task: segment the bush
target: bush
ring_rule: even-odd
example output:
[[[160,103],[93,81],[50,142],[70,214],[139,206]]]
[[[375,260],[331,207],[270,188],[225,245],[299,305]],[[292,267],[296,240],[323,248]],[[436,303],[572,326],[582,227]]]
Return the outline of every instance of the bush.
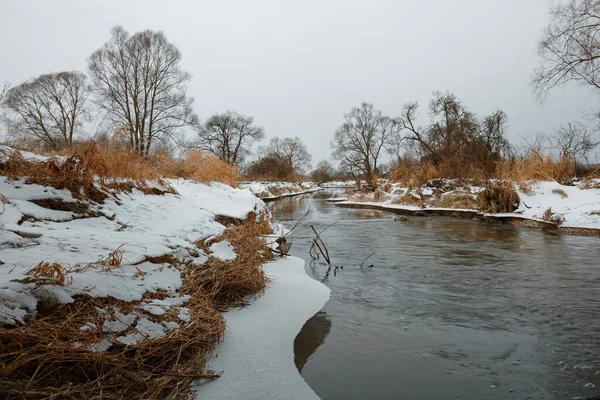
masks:
[[[513,212],[519,207],[520,199],[512,184],[507,182],[499,182],[501,183],[490,184],[481,192],[477,195],[477,205],[480,210],[491,213],[502,213]]]
[[[275,155],[268,155],[255,161],[248,166],[246,173],[246,177],[251,180],[276,181],[287,181],[294,182],[298,180],[294,173],[292,166],[289,161]]]

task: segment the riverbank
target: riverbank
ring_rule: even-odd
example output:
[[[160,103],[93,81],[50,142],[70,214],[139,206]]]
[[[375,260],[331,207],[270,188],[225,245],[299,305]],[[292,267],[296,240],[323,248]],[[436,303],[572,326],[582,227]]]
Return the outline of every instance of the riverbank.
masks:
[[[372,209],[391,212],[399,215],[412,217],[429,216],[436,216],[473,219],[489,223],[505,224],[541,230],[549,233],[588,236],[600,236],[600,180],[588,180],[580,182],[573,186],[567,186],[554,182],[527,182],[510,185],[518,196],[512,212],[494,213],[479,209],[479,196],[484,192],[485,187],[470,183],[453,180],[434,180],[421,187],[412,188],[386,183],[374,193],[355,195],[344,201],[335,201],[337,207]]]
[[[315,192],[321,189],[316,183],[310,182],[301,182],[297,183],[293,182],[269,182],[248,181],[244,182],[240,182],[239,187],[250,190],[255,196],[266,202],[273,201],[284,197],[288,197],[311,193]]]
[[[328,299],[330,291],[326,286],[309,277],[304,270],[304,261],[294,257],[288,257],[264,265],[264,271],[272,282],[263,295],[252,303],[249,308],[232,310],[225,314],[227,326],[223,342],[218,345],[216,355],[207,364],[210,369],[217,371],[224,371],[223,375],[217,380],[194,385],[198,400],[245,398],[249,400],[276,399],[295,399],[310,400],[319,398],[299,374],[294,364],[294,339],[306,321],[319,311]]]
[[[265,238],[277,230],[264,203],[247,190],[216,182],[204,183],[183,179],[146,180],[122,178],[113,179],[95,172],[84,158],[52,158],[9,150],[0,153],[0,191],[2,202],[0,210],[0,361],[0,398],[47,398],[52,397],[187,398],[191,396],[190,383],[195,379],[217,379],[221,371],[210,371],[205,364],[225,332],[229,309],[249,305],[253,298],[277,285],[268,274],[271,268],[262,266],[274,257]],[[293,309],[313,310],[312,300],[294,299]],[[280,307],[291,306],[281,299]],[[252,303],[249,310],[261,309]],[[252,323],[261,327],[261,320]]]

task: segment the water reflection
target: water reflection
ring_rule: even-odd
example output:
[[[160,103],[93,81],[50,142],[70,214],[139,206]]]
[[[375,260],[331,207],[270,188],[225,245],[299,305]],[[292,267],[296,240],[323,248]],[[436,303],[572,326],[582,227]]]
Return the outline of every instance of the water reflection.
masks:
[[[311,356],[325,341],[331,329],[331,322],[327,317],[326,313],[322,311],[316,314],[306,322],[301,331],[295,339],[294,344],[295,363],[298,370],[301,372],[304,366]]]
[[[445,399],[458,396],[462,399],[557,399],[596,396],[600,387],[600,279],[598,239],[549,235],[535,231],[463,220],[436,218],[412,218],[398,222],[385,213],[364,213],[336,207],[324,201],[332,192],[271,202],[274,215],[289,227],[309,209],[313,209],[306,223],[292,233],[292,253],[307,260],[307,273],[331,287],[332,293],[320,322],[321,334],[302,332],[305,352],[297,354],[302,365],[302,375],[322,399],[400,398]],[[338,220],[323,236],[335,265],[345,267],[335,275],[323,262],[309,262],[308,251],[313,235],[308,225],[321,229]],[[369,253],[376,253],[369,261],[373,268],[358,268],[361,262]]]

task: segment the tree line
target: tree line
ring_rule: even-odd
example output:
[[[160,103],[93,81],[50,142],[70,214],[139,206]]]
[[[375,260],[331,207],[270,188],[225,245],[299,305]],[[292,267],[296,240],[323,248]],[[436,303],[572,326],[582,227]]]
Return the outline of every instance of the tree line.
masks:
[[[69,71],[42,75],[13,87],[4,86],[0,91],[2,115],[9,139],[45,150],[57,150],[71,146],[86,137],[85,132],[92,120],[102,121],[97,140],[130,148],[143,157],[150,159],[155,152],[171,152],[175,146],[198,149],[216,156],[228,164],[240,166],[250,178],[286,179],[308,173],[311,167],[311,156],[301,139],[275,137],[252,153],[254,146],[265,138],[264,129],[256,124],[253,117],[232,111],[214,114],[201,123],[193,108],[193,99],[186,92],[191,75],[180,67],[181,53],[162,33],[148,30],[131,35],[120,26],[111,30],[109,41],[88,57],[88,73]],[[337,169],[328,161],[321,161],[311,173],[314,180],[352,177],[375,185],[377,178],[400,164],[426,164],[443,171],[447,178],[469,176],[476,170],[487,179],[495,176],[498,161],[535,154],[540,157],[548,151],[579,165],[589,164],[589,157],[598,146],[597,130],[579,122],[572,122],[558,128],[553,134],[524,137],[524,150],[511,145],[506,136],[508,117],[503,110],[495,110],[483,117],[476,116],[452,93],[435,91],[428,105],[429,120],[419,119],[419,103],[410,102],[401,107],[397,116],[387,116],[367,102],[353,108],[345,115],[330,144]],[[541,62],[532,79],[534,90],[540,100],[554,87],[573,81],[600,92],[600,42],[596,35],[600,27],[600,3],[587,0],[569,0],[552,4],[550,22],[539,43],[538,50]],[[182,140],[185,130],[195,131],[195,140]]]
[[[310,167],[311,156],[299,137],[287,138],[273,137],[267,145],[259,147],[256,160],[247,163],[253,145],[264,138],[264,130],[255,124],[254,118],[232,111],[215,114],[202,123],[193,109],[193,98],[188,95],[187,86],[192,76],[181,68],[181,53],[173,43],[169,42],[163,32],[147,30],[131,35],[121,27],[111,29],[110,39],[87,59],[88,74],[78,71],[67,71],[42,75],[10,88],[6,83],[0,91],[0,106],[8,137],[12,142],[42,150],[55,151],[70,147],[88,138],[86,132],[93,120],[101,124],[94,140],[130,148],[148,160],[156,152],[171,152],[176,147],[195,148],[217,156],[229,165],[238,165],[257,176],[266,175],[272,168],[282,178],[305,173]],[[185,140],[183,134],[186,130],[195,132],[195,140]]]

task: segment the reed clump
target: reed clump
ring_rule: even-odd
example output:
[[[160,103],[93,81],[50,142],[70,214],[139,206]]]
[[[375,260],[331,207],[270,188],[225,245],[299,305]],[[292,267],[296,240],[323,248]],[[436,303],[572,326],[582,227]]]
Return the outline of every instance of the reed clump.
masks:
[[[140,301],[124,302],[111,297],[103,298],[77,297],[74,303],[38,310],[37,316],[23,325],[0,328],[0,399],[74,399],[97,400],[109,398],[144,399],[193,399],[189,386],[192,380],[217,378],[219,374],[205,369],[205,363],[223,334],[226,326],[221,311],[246,304],[248,297],[262,292],[266,287],[267,279],[260,265],[273,257],[262,236],[271,232],[271,223],[267,217],[250,214],[246,219],[230,226],[216,241],[225,240],[230,242],[238,257],[233,261],[223,261],[212,257],[203,265],[180,262],[169,254],[149,261],[162,262],[181,271],[183,284],[178,294],[191,296],[185,306],[189,312],[189,318],[182,321],[174,311],[161,315],[152,315],[139,306],[145,301],[167,295],[163,293],[146,293]],[[102,314],[116,309],[123,313],[134,313],[155,323],[177,323],[179,328],[167,331],[163,337],[143,339],[131,345],[122,344],[102,328],[106,319]],[[31,278],[50,284],[66,284],[65,271],[61,266],[48,263],[41,263],[31,271]],[[97,262],[108,272],[123,262],[121,250],[117,249]],[[130,326],[126,332],[135,332],[135,327]],[[75,269],[69,274],[75,274],[79,270]]]

